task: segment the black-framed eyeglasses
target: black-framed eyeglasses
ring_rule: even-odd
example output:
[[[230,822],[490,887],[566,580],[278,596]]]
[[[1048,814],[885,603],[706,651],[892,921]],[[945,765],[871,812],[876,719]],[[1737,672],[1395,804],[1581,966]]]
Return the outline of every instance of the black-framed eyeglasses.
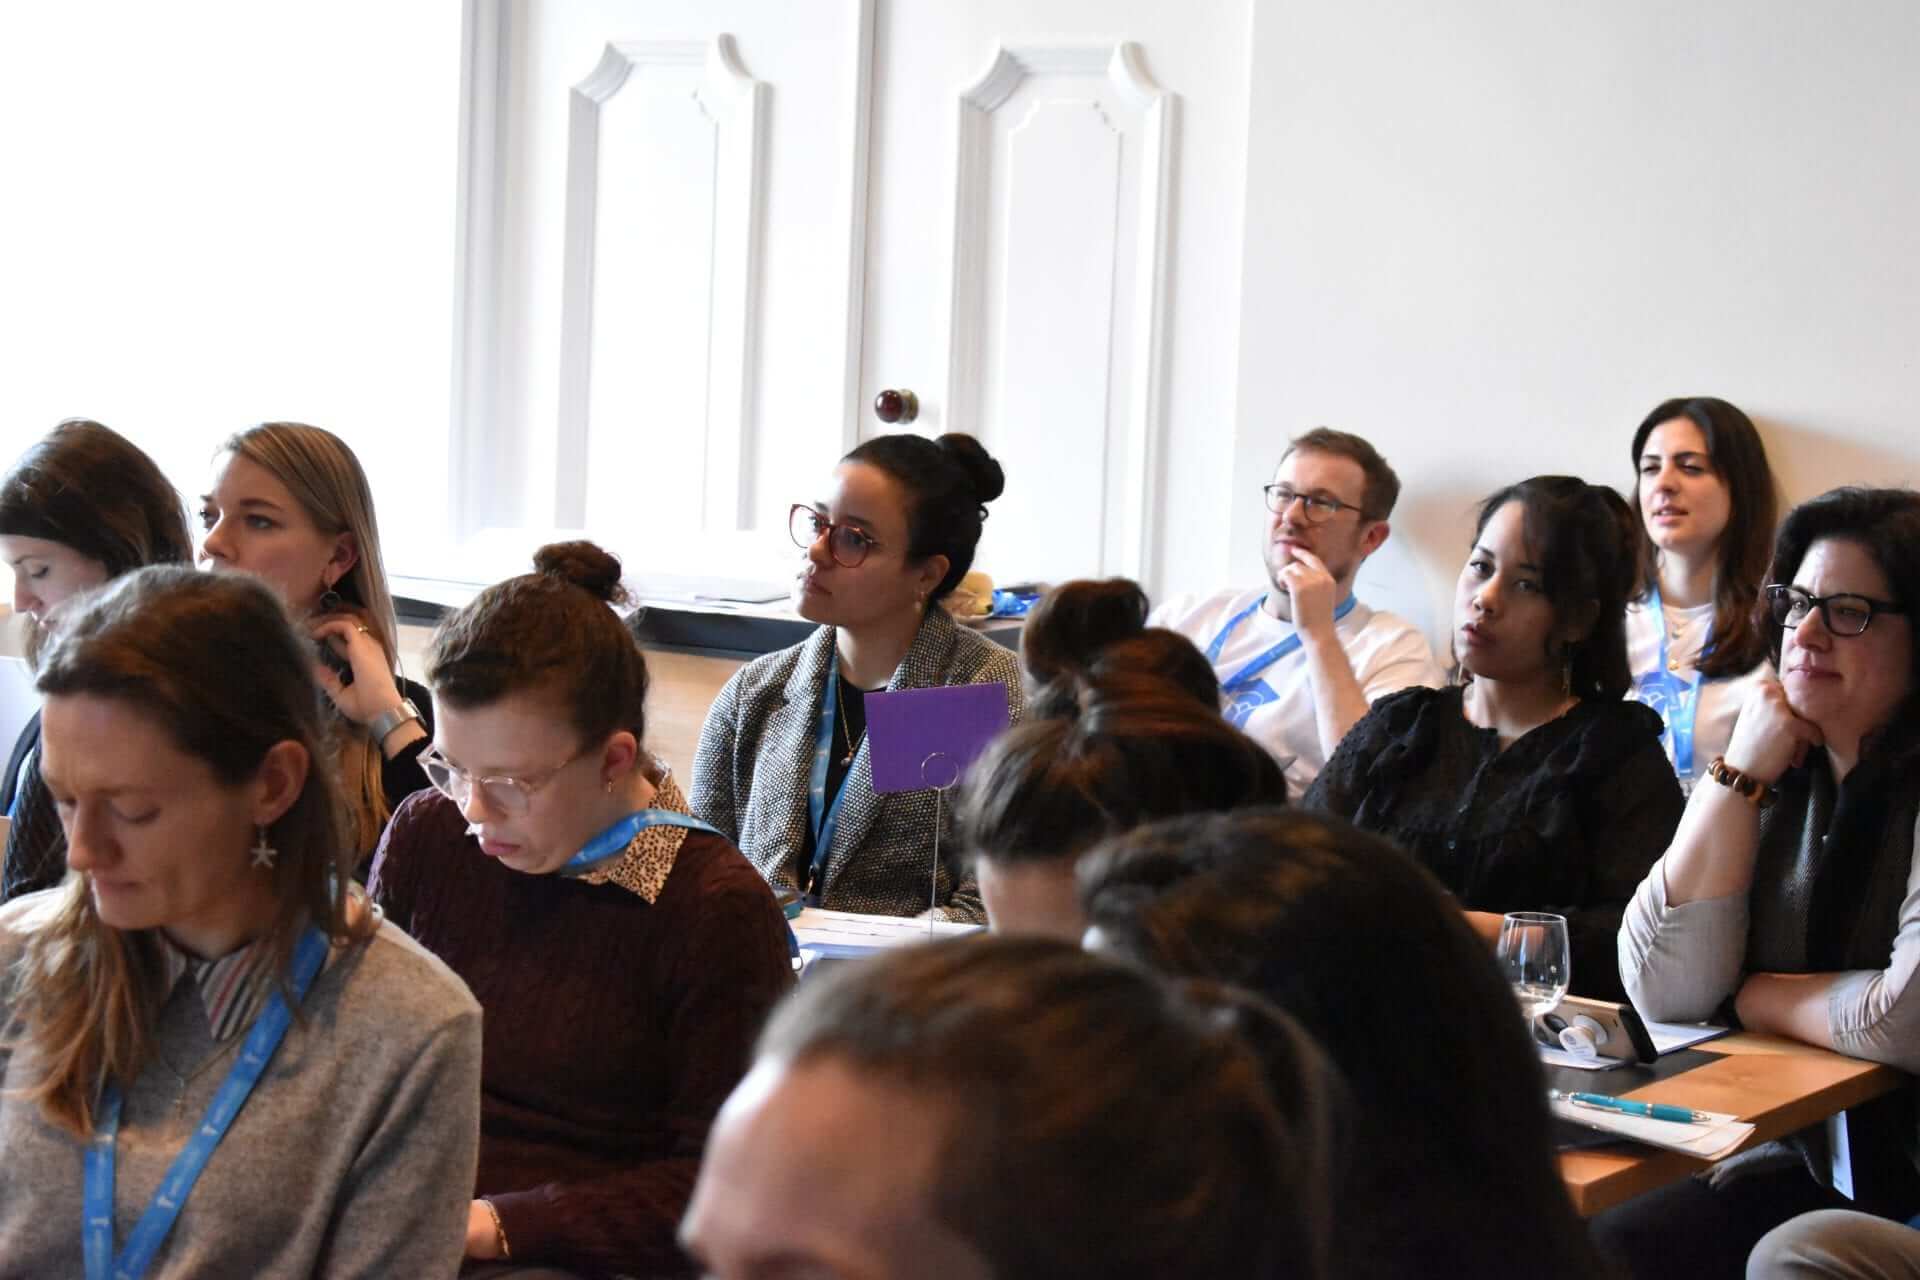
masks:
[[[1773,620],[1784,627],[1797,628],[1817,606],[1826,628],[1835,635],[1849,637],[1863,634],[1876,614],[1903,614],[1907,611],[1900,604],[1851,593],[1816,596],[1790,585],[1770,584],[1763,589]]]
[[[1308,524],[1322,524],[1344,510],[1353,510],[1364,520],[1367,515],[1361,506],[1336,498],[1300,492],[1284,484],[1270,484],[1262,487],[1268,509],[1275,514],[1284,513],[1296,500],[1302,504],[1304,518]]]
[[[530,808],[533,796],[552,781],[564,769],[593,750],[592,744],[548,770],[525,776],[497,775],[476,776],[449,761],[432,747],[417,758],[421,769],[436,790],[464,809],[472,792],[476,787],[489,808],[508,814],[524,813]]]
[[[882,543],[858,527],[850,524],[831,522],[813,506],[796,503],[790,509],[790,532],[794,542],[802,548],[809,548],[823,536],[827,537],[828,552],[833,561],[842,567],[854,568],[863,563],[869,553],[881,547]]]

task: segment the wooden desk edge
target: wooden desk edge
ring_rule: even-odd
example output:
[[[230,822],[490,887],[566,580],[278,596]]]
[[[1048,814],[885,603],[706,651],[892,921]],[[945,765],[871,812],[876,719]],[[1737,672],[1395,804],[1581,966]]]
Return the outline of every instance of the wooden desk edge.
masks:
[[[1855,1069],[1813,1095],[1781,1105],[1760,1119],[1743,1112],[1741,1118],[1755,1121],[1756,1130],[1741,1150],[1785,1136],[1894,1090],[1910,1078],[1895,1068],[1858,1059],[1851,1059],[1814,1046],[1743,1032],[1698,1047],[1725,1057],[1737,1054],[1788,1054],[1829,1059]],[[1560,1153],[1558,1164],[1576,1210],[1585,1217],[1709,1167],[1710,1163],[1677,1153],[1623,1142],[1610,1147]],[[1660,1095],[1662,1100],[1681,1101],[1672,1087],[1686,1079],[1684,1074],[1633,1089],[1623,1096]]]

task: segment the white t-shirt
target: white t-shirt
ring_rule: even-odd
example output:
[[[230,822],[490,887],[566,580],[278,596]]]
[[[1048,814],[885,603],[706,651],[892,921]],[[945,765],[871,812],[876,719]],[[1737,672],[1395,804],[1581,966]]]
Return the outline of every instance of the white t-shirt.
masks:
[[[1701,680],[1695,718],[1691,770],[1678,776],[1683,791],[1689,791],[1714,759],[1724,753],[1740,711],[1750,692],[1767,678],[1769,669],[1764,661],[1745,674]],[[1671,673],[1690,684],[1695,677],[1694,666],[1708,637],[1713,611],[1712,603],[1687,608],[1663,607],[1668,636],[1668,662]],[[1643,680],[1657,671],[1660,664],[1660,635],[1655,613],[1643,603],[1633,602],[1625,610],[1629,666],[1636,686],[1627,696],[1636,697]],[[1670,723],[1671,708],[1661,696],[1639,697]],[[1663,736],[1663,746],[1671,763],[1675,760],[1675,742],[1670,728]]]
[[[1281,762],[1293,797],[1303,793],[1326,762],[1320,742],[1307,658],[1300,647],[1263,670],[1259,686],[1238,697],[1223,692],[1223,711]],[[1405,619],[1358,604],[1336,624],[1336,633],[1368,703],[1413,684],[1437,687],[1445,682],[1423,633]],[[1181,632],[1205,653],[1227,623],[1267,595],[1264,589],[1223,591],[1209,596],[1180,596],[1164,602],[1152,612],[1148,624]],[[1245,667],[1296,632],[1293,625],[1256,608],[1229,635],[1212,665],[1224,686]]]

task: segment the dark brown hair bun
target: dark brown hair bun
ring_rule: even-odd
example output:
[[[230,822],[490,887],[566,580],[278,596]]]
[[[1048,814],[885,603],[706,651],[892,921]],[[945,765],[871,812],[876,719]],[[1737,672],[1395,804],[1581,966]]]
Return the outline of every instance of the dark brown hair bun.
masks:
[[[1001,466],[975,437],[962,433],[946,433],[937,438],[936,443],[967,475],[972,485],[977,503],[983,505],[998,498],[1004,492],[1005,476]]]
[[[591,541],[581,540],[543,546],[534,554],[533,563],[536,573],[557,578],[584,589],[596,598],[610,605],[624,604],[630,597],[621,584],[622,567],[620,560]]]

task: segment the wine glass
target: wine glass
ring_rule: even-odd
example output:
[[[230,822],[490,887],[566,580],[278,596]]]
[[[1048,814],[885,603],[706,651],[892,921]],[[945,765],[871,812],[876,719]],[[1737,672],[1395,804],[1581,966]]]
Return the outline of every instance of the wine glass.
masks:
[[[1533,1021],[1557,1006],[1570,988],[1570,961],[1566,919],[1561,915],[1515,911],[1504,916],[1496,950],[1496,962],[1513,988],[1531,1027]]]

